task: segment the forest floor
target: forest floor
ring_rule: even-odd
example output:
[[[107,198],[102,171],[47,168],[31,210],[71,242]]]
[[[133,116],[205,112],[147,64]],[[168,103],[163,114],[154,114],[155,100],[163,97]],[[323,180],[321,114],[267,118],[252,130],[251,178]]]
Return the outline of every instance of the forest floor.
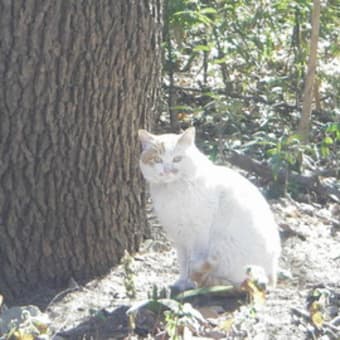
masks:
[[[340,206],[335,204],[324,205],[299,203],[289,198],[282,198],[270,202],[280,228],[283,247],[281,262],[281,267],[291,273],[291,277],[280,280],[276,288],[268,292],[263,304],[256,305],[240,300],[240,296],[215,296],[195,299],[192,303],[201,313],[205,319],[185,327],[176,327],[185,334],[179,338],[218,339],[340,339]],[[145,241],[139,253],[135,254],[132,266],[136,291],[136,299],[127,298],[124,282],[126,272],[121,264],[105,276],[81,286],[74,282],[70,289],[56,296],[45,310],[51,321],[50,327],[55,339],[137,339],[145,337],[151,339],[167,339],[165,321],[155,314],[144,308],[140,309],[133,329],[126,312],[132,306],[146,299],[153,286],[164,287],[176,280],[177,268],[175,252],[164,236],[163,231],[149,210],[152,237]],[[310,310],[314,300],[314,307],[320,307],[320,312]],[[183,323],[191,324],[188,317]],[[171,319],[166,325],[171,327]]]
[[[151,208],[147,209],[151,228],[151,237],[144,242],[139,252],[133,255],[129,268],[132,272],[128,275],[135,285],[136,295],[134,299],[128,298],[125,281],[127,274],[126,266],[120,265],[114,268],[105,276],[82,285],[72,280],[68,289],[53,295],[47,293],[31,303],[39,306],[44,314],[49,320],[49,334],[44,337],[15,337],[10,339],[98,340],[119,339],[169,339],[166,330],[170,332],[176,330],[183,335],[176,339],[340,339],[340,204],[330,203],[324,205],[301,203],[288,197],[269,201],[279,224],[283,248],[280,267],[291,274],[280,280],[276,288],[268,291],[262,303],[251,303],[236,293],[202,294],[189,301],[201,313],[202,319],[190,309],[186,315],[173,313],[166,321],[162,317],[163,313],[154,313],[146,308],[139,308],[133,322],[126,312],[132,306],[136,306],[146,300],[154,285],[165,288],[174,282],[178,273],[175,252],[153,214]]]

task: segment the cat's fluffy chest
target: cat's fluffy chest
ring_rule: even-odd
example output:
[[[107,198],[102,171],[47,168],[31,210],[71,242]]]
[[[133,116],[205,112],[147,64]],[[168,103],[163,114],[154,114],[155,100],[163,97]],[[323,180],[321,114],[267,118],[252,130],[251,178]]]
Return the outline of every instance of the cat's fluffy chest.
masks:
[[[209,182],[208,178],[200,177],[191,180],[183,181],[161,185],[156,184],[150,186],[151,195],[154,203],[155,212],[159,218],[161,223],[165,228],[171,239],[187,241],[199,233],[203,238],[208,236],[212,217],[217,208],[218,202],[218,194],[213,186]]]

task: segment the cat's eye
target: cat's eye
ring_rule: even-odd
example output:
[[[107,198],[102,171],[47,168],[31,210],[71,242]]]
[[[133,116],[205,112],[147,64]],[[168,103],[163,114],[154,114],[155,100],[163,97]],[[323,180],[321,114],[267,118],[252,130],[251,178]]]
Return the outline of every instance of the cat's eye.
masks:
[[[178,163],[182,161],[183,157],[181,156],[176,156],[173,158],[173,162],[176,163]]]
[[[155,157],[154,159],[155,163],[161,163],[164,161],[159,157]]]

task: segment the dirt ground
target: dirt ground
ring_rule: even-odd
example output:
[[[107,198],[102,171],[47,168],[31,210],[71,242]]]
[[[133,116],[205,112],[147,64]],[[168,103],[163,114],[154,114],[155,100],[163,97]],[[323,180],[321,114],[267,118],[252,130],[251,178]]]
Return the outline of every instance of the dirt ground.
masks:
[[[201,325],[200,329],[185,333],[184,338],[209,339],[340,339],[340,216],[340,205],[333,204],[323,205],[298,203],[288,198],[284,198],[270,202],[279,224],[283,246],[281,267],[291,273],[291,277],[281,279],[276,289],[269,291],[264,304],[255,307],[239,299],[221,296],[205,300],[198,308],[207,322]],[[136,300],[127,298],[124,283],[124,271],[122,265],[115,268],[106,276],[88,283],[84,286],[80,286],[73,282],[69,290],[57,295],[48,306],[46,310],[52,322],[51,326],[55,339],[134,339],[146,337],[150,339],[168,339],[160,320],[146,311],[140,313],[134,331],[129,324],[126,312],[129,307],[146,298],[155,283],[159,287],[170,285],[175,280],[177,273],[177,269],[175,253],[170,244],[166,239],[159,224],[149,211],[152,228],[152,239],[146,240],[140,252],[135,254],[133,263],[134,281],[136,288]],[[325,320],[319,328],[312,324],[309,296],[321,291],[323,297],[318,300],[321,313]]]

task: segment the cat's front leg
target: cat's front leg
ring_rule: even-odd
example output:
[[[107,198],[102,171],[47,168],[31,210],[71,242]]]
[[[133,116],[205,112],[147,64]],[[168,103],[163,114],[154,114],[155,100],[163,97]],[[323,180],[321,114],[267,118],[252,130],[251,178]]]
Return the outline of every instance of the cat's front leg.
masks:
[[[190,271],[191,273],[190,265],[190,261],[189,252],[187,248],[182,246],[178,246],[176,249],[179,268],[179,277],[174,284],[170,286],[172,291],[178,293],[176,292],[181,292],[186,290],[195,288],[195,284],[193,282],[190,278]]]

